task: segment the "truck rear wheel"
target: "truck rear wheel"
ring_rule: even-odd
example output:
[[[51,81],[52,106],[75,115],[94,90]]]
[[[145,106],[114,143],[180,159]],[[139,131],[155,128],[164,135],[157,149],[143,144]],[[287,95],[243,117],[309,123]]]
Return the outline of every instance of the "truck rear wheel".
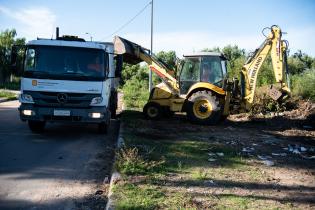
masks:
[[[144,106],[143,111],[143,112],[146,118],[152,120],[157,120],[161,118],[162,114],[162,107],[157,103],[153,102],[149,102]]]
[[[195,93],[194,93],[189,97],[188,102],[188,106],[187,115],[190,121],[191,121],[198,124],[209,125],[213,125],[219,122],[220,118],[222,114],[222,110],[218,100],[216,96],[211,93],[211,91],[199,91]]]
[[[29,120],[28,123],[28,125],[31,131],[35,133],[39,133],[44,131],[45,126],[46,122],[44,121],[39,121]]]
[[[113,91],[111,95],[110,101],[110,105],[111,117],[112,119],[116,119],[117,117],[116,113],[117,107],[117,102],[118,98],[117,97],[117,92],[115,91]]]

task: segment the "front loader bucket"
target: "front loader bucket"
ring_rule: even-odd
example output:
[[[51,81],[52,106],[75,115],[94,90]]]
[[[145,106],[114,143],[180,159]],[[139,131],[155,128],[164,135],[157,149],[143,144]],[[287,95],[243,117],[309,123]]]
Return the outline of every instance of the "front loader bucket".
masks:
[[[137,64],[143,61],[139,55],[141,50],[143,53],[144,49],[142,47],[128,40],[122,38],[118,36],[115,36],[114,39],[114,48],[115,54],[123,55],[123,61],[129,64],[133,64],[131,65]]]

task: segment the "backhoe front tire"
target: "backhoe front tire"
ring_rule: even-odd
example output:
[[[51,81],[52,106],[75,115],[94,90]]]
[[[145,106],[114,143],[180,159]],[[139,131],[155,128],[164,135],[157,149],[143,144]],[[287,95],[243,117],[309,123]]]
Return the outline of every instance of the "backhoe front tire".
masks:
[[[153,102],[149,102],[144,106],[143,111],[145,118],[152,120],[157,120],[161,118],[162,116],[162,107],[157,103]]]
[[[221,117],[222,113],[222,108],[217,97],[209,91],[199,91],[191,95],[188,100],[187,115],[188,119],[192,122],[197,124],[208,125],[214,125],[218,123]]]

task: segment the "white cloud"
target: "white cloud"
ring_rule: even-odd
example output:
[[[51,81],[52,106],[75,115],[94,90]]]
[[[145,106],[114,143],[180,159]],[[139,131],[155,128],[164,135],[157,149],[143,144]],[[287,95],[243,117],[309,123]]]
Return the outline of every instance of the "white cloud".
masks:
[[[17,10],[10,9],[6,7],[0,6],[0,12],[9,17],[17,21],[21,26],[21,28],[16,28],[20,35],[25,37],[29,39],[33,39],[36,37],[46,37],[50,38],[54,30],[54,26],[56,21],[56,17],[54,13],[49,9],[45,7],[33,7]]]
[[[239,34],[236,36],[232,34],[224,34],[216,32],[211,33],[205,32],[186,32],[175,32],[155,33],[154,36],[153,50],[156,52],[163,50],[165,51],[172,50],[176,51],[177,56],[181,57],[183,55],[194,51],[198,51],[206,48],[219,47],[223,47],[230,44],[233,45],[237,45],[241,48],[245,49],[249,52],[258,48],[265,38],[260,32],[253,33]],[[310,55],[315,56],[315,42],[313,38],[315,35],[315,28],[303,28],[305,29],[296,28],[294,29],[288,29],[289,34],[284,35],[284,39],[289,39],[291,52],[293,53],[300,49]],[[150,48],[150,36],[142,33],[136,34],[127,33],[120,35],[123,37],[133,41],[147,48]]]

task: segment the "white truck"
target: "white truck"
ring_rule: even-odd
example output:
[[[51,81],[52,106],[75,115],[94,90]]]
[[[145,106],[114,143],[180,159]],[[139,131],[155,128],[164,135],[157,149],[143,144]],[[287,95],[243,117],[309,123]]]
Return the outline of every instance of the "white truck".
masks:
[[[119,56],[114,55],[113,43],[107,42],[98,42],[86,41],[75,36],[65,36],[59,37],[59,29],[57,28],[56,35],[56,39],[39,39],[28,42],[25,47],[21,84],[21,92],[19,99],[21,104],[19,108],[21,121],[27,121],[30,129],[34,132],[40,132],[44,130],[46,122],[61,121],[91,123],[97,124],[101,133],[106,133],[111,117],[114,118],[116,114],[117,102],[117,80],[114,78],[119,78],[122,66],[122,61]],[[16,61],[16,51],[12,50],[12,62]]]

